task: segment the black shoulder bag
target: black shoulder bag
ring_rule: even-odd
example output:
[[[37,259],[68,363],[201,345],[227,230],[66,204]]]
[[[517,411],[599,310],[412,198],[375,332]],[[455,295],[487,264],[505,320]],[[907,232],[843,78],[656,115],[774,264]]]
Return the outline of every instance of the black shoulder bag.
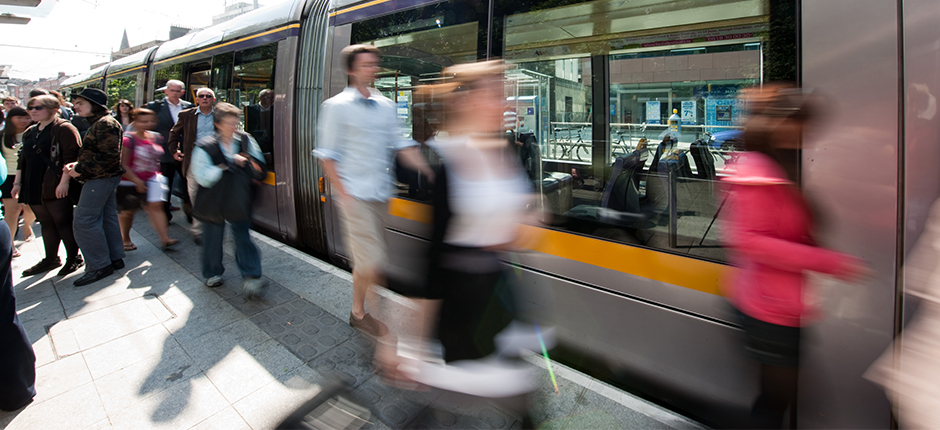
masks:
[[[196,144],[208,154],[214,165],[223,165],[227,166],[218,182],[210,188],[199,186],[193,206],[193,216],[202,221],[214,224],[221,224],[227,221],[233,222],[249,220],[251,216],[251,205],[253,197],[253,182],[262,180],[266,175],[263,162],[247,155],[248,140],[247,135],[241,134],[241,146],[242,152],[250,161],[243,167],[228,161],[224,155],[217,139],[207,144]]]

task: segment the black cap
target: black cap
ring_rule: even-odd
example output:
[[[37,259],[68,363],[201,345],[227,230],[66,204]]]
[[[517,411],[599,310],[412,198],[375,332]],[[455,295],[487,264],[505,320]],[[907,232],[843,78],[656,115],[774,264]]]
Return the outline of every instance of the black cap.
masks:
[[[72,95],[72,98],[80,97],[86,100],[107,110],[107,101],[108,97],[106,93],[100,89],[94,88],[84,88],[80,93]]]

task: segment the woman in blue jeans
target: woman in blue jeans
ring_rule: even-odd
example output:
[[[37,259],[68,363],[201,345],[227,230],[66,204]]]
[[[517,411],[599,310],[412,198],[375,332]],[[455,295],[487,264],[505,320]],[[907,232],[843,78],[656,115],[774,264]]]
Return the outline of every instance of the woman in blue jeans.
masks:
[[[226,220],[220,223],[218,219],[209,219],[199,212],[200,207],[199,200],[207,195],[219,182],[225,174],[246,174],[246,167],[258,172],[263,164],[263,155],[257,143],[250,135],[237,131],[239,124],[240,110],[229,103],[219,103],[214,107],[213,118],[216,134],[202,138],[193,149],[190,170],[199,186],[194,205],[194,216],[203,220],[203,275],[206,279],[206,286],[213,287],[221,285],[224,268],[222,264],[222,249],[225,221],[230,224],[234,236],[236,251],[236,261],[244,281],[244,290],[250,296],[259,295],[264,284],[261,278],[261,264],[259,251],[250,238],[249,232],[251,225],[250,216],[233,216],[227,213],[218,214]],[[251,193],[250,185],[238,192]],[[250,214],[250,208],[244,208],[246,213]]]

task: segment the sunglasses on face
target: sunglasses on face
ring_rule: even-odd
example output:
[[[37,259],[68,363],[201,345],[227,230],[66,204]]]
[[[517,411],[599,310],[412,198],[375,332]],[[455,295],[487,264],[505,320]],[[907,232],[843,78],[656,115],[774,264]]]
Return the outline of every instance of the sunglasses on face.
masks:
[[[210,99],[214,98],[214,96],[206,94],[201,94],[196,96],[198,98],[206,98]]]
[[[27,107],[27,110],[33,110],[37,111],[45,109],[45,107],[41,106],[30,106],[32,107]]]

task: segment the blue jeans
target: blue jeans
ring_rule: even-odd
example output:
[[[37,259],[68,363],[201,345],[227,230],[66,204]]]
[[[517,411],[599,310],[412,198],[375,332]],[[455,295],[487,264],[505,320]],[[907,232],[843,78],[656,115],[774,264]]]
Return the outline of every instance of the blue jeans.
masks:
[[[80,198],[73,215],[74,237],[82,252],[88,271],[104,269],[112,263],[125,257],[121,233],[117,215],[116,190],[120,180],[120,176],[89,180],[84,184]]]
[[[242,277],[246,279],[253,278],[260,278],[262,274],[259,250],[251,240],[249,231],[251,226],[251,220],[236,222],[229,222],[234,238],[236,250],[236,262]],[[203,242],[202,271],[203,276],[208,279],[214,276],[220,276],[225,272],[222,262],[223,252],[222,248],[225,224],[202,223],[203,229],[202,238]]]

